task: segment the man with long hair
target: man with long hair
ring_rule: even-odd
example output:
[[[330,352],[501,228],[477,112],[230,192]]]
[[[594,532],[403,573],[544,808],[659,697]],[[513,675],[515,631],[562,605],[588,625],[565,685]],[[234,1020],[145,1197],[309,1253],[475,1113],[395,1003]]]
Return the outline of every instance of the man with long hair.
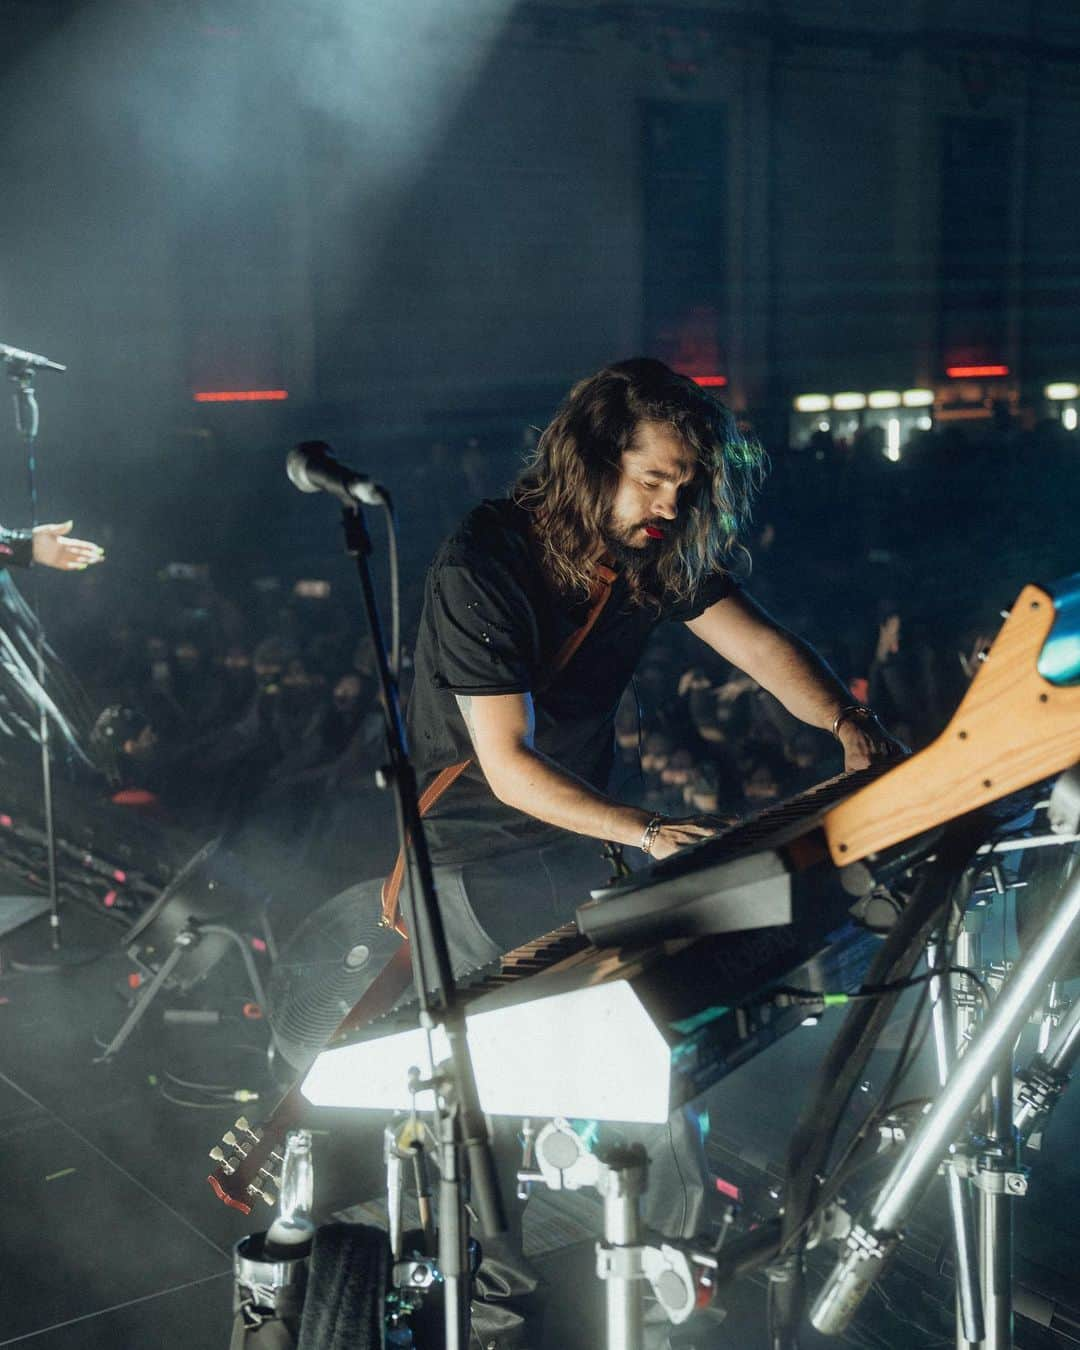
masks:
[[[544,433],[509,499],[478,505],[439,550],[428,575],[409,712],[410,745],[422,787],[450,764],[473,760],[426,815],[433,860],[457,869],[477,921],[499,947],[522,941],[565,919],[603,874],[598,840],[613,841],[659,859],[716,831],[713,817],[663,818],[610,798],[605,791],[612,766],[615,710],[650,635],[660,622],[682,621],[704,643],[767,689],[796,717],[839,738],[849,771],[901,750],[871,713],[854,705],[850,692],[809,646],[769,618],[733,578],[742,549],[739,540],[764,468],[762,448],[740,433],[730,410],[690,380],[653,359],[634,359],[610,366],[576,385]],[[614,573],[610,596],[565,668],[552,670],[553,655],[582,622],[603,576]]]

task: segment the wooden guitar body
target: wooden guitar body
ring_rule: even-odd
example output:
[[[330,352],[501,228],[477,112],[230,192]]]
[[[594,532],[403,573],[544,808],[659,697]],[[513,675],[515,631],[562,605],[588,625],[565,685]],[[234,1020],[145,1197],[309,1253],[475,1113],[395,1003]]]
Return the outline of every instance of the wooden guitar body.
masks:
[[[1080,577],[1076,577],[1049,591],[1030,584],[1023,589],[948,726],[933,743],[830,811],[824,824],[832,859],[840,866],[863,858],[1080,763]]]

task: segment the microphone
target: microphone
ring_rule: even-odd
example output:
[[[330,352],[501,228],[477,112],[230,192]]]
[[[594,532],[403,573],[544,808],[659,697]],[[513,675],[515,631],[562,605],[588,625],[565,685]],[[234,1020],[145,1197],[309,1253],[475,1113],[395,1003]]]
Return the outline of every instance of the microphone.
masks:
[[[68,368],[43,356],[2,344],[0,344],[0,361],[15,366],[25,368],[33,367],[65,372]]]
[[[336,497],[346,505],[354,505],[357,501],[370,505],[388,505],[390,500],[388,492],[368,476],[348,468],[336,459],[330,446],[324,442],[310,441],[299,444],[288,452],[286,464],[288,478],[298,490],[305,493],[326,492]]]

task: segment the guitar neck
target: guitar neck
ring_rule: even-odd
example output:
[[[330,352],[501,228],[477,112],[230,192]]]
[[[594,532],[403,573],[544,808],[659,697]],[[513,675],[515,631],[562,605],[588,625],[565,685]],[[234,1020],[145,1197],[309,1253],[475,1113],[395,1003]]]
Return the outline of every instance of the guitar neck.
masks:
[[[285,1138],[301,1122],[307,1103],[301,1093],[299,1079],[280,1101],[266,1121],[252,1129],[245,1117],[240,1117],[210,1154],[218,1164],[206,1180],[222,1202],[248,1215],[258,1199],[271,1206],[276,1205]]]

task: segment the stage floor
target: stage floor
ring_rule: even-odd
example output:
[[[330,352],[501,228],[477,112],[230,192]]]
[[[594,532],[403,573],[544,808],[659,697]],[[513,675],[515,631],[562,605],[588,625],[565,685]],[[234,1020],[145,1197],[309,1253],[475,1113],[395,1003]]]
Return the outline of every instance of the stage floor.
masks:
[[[241,1111],[257,1119],[276,1097],[265,1067],[266,1027],[241,1012],[249,996],[239,961],[230,956],[190,995],[164,994],[113,1063],[92,1062],[127,1014],[124,996],[132,967],[115,926],[78,907],[67,908],[66,940],[104,946],[98,961],[61,974],[26,974],[10,967],[12,956],[46,952],[47,928],[40,919],[4,939],[0,994],[0,1146],[4,1181],[0,1190],[0,1347],[25,1344],[35,1350],[193,1350],[226,1350],[231,1330],[231,1245],[266,1221],[242,1216],[218,1202],[207,1185],[208,1151]],[[718,1174],[755,1179],[767,1189],[816,1063],[839,1023],[796,1033],[745,1067],[710,1095],[711,1159]],[[1030,1195],[1016,1206],[1019,1274],[1046,1295],[1067,1298],[1080,1265],[1080,1156],[1072,1145],[1080,1130],[1080,1089],[1064,1098],[1041,1155],[1029,1155],[1033,1170]],[[583,1195],[562,1217],[542,1204],[530,1218],[536,1264],[552,1292],[545,1346],[553,1350],[601,1350],[601,1298],[588,1229],[600,1206]],[[846,1344],[885,1347],[927,1346],[949,1288],[940,1274],[942,1215],[938,1197],[931,1196],[914,1223],[902,1258],[878,1297],[869,1300]],[[323,1213],[379,1194],[381,1162],[374,1125],[326,1116],[320,1123],[336,1131],[333,1151],[316,1138],[317,1189]],[[712,1320],[678,1343],[701,1350],[766,1350],[763,1280],[739,1285],[722,1320]],[[185,1095],[175,1080],[255,1088],[265,1095],[260,1103],[195,1108],[166,1101],[162,1089]],[[1062,1328],[1052,1334],[1020,1317],[1016,1344],[1031,1350],[1079,1344]],[[206,1028],[165,1024],[163,1012],[181,1006],[214,1009],[222,1021]],[[890,1052],[885,1050],[870,1075],[884,1082]],[[809,1334],[806,1346],[836,1344]]]

